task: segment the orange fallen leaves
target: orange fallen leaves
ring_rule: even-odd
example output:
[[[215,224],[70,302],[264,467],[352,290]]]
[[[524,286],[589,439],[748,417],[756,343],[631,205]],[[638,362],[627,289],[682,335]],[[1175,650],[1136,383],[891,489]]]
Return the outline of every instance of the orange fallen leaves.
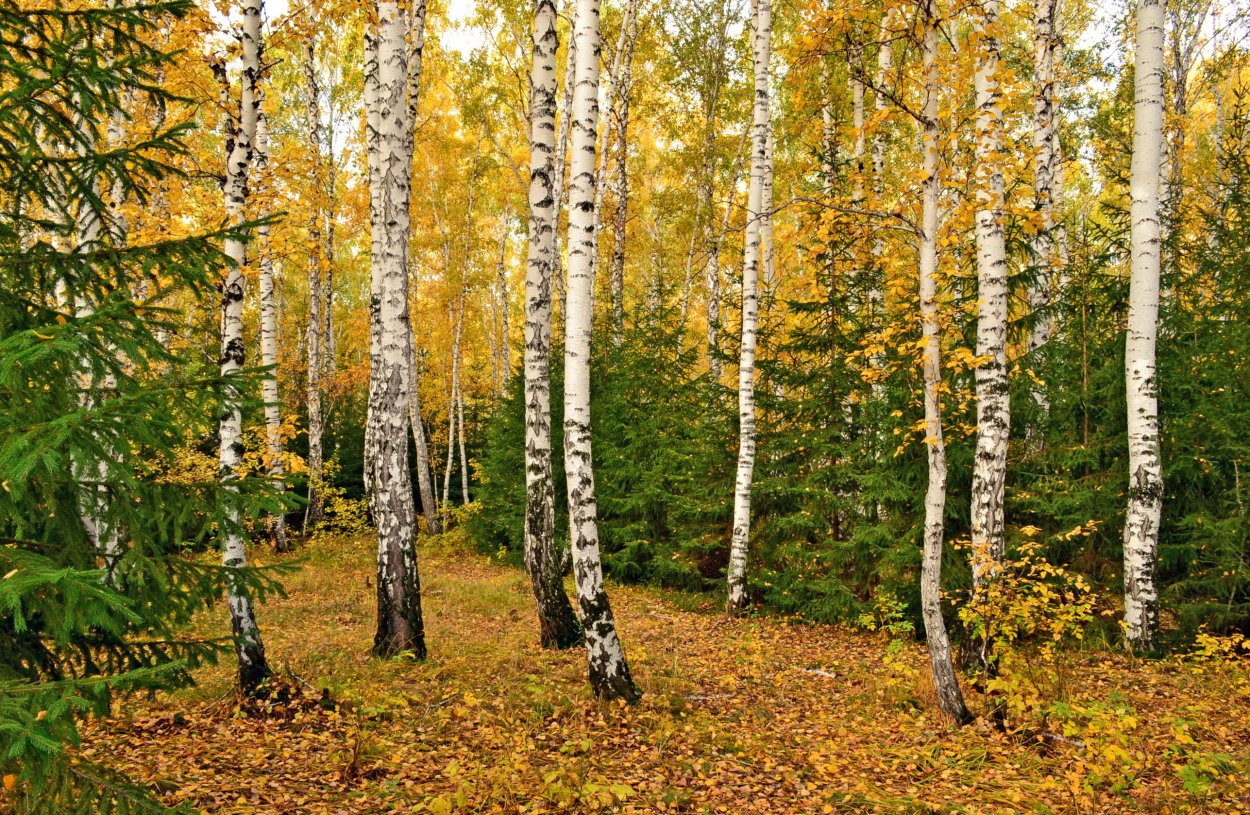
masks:
[[[738,620],[681,610],[659,591],[614,587],[613,602],[635,675],[648,694],[638,706],[602,705],[589,698],[582,652],[549,653],[538,649],[527,581],[521,572],[459,553],[422,552],[430,659],[426,663],[369,659],[373,596],[364,579],[373,571],[368,543],[331,539],[304,552],[310,564],[289,583],[290,596],[261,610],[272,660],[304,678],[303,702],[288,702],[280,710],[242,711],[227,692],[231,673],[226,667],[204,671],[201,689],[154,702],[130,702],[116,719],[92,723],[82,751],[117,764],[174,801],[225,815],[338,815],[342,813],[735,813],[1004,812],[1236,811],[1250,790],[1244,776],[1215,779],[1201,796],[1187,790],[1173,765],[1191,755],[1228,754],[1231,768],[1248,766],[1250,688],[1167,663],[1142,665],[1104,653],[1069,654],[1073,692],[1095,699],[1118,694],[1140,714],[1123,747],[1133,758],[1134,784],[1128,789],[1089,788],[1079,747],[1005,735],[986,720],[953,732],[940,718],[925,671],[923,647],[909,643],[887,663],[880,635],[772,620]],[[1187,716],[1185,756],[1167,755],[1171,721]],[[321,704],[318,687],[329,687],[337,704]]]

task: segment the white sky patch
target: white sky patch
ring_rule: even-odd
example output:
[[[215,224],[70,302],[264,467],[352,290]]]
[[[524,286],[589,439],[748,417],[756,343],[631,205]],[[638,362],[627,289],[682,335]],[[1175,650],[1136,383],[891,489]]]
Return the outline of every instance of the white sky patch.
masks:
[[[487,41],[486,32],[470,23],[475,12],[475,0],[448,0],[447,11],[447,28],[439,34],[439,42],[446,50],[454,50],[467,57],[473,50],[485,45]]]

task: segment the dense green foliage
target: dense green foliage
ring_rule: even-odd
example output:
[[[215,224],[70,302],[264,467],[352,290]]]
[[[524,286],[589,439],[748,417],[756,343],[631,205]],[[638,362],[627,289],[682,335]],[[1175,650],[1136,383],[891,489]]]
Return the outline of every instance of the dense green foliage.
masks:
[[[849,230],[840,244],[812,249],[819,296],[804,302],[773,303],[765,312],[757,389],[759,440],[750,577],[753,597],[766,609],[816,620],[850,620],[901,600],[918,621],[918,573],[926,476],[925,449],[914,422],[920,414],[920,369],[914,351],[919,325],[903,327],[882,343],[880,318],[865,307],[868,276],[851,250],[862,237]],[[1217,182],[1198,206],[1198,226],[1174,230],[1160,329],[1159,360],[1166,497],[1160,549],[1165,631],[1184,643],[1204,626],[1213,631],[1250,630],[1250,510],[1246,471],[1250,464],[1250,283],[1250,157],[1245,148],[1247,119],[1243,105],[1227,126]],[[1057,334],[1039,354],[1017,356],[1011,367],[1013,422],[1007,491],[1008,540],[1037,539],[1047,560],[1084,574],[1110,607],[1121,592],[1121,537],[1127,481],[1123,357],[1128,285],[1123,262],[1128,231],[1123,214],[1109,197],[1100,211],[1070,227],[1068,279],[1051,307]],[[606,335],[597,339],[593,410],[596,476],[607,564],[614,577],[717,592],[727,557],[736,434],[734,393],[708,384],[699,349],[681,348],[656,318],[615,349]],[[967,537],[975,416],[971,371],[953,351],[975,345],[975,293],[969,290],[970,254],[950,260],[958,267],[946,336],[949,395],[944,404],[949,466],[945,583],[953,592],[966,588],[970,577],[958,542]],[[515,391],[488,426],[475,531],[484,549],[518,552],[521,545],[523,402]],[[1042,412],[1032,396],[1038,380],[1044,383],[1051,409]],[[1012,336],[1020,349],[1032,318],[1016,320]],[[1025,267],[1012,279],[1021,297],[1031,271]]]
[[[681,348],[673,319],[639,316],[618,348],[605,331],[596,337],[596,354],[592,366],[592,416],[601,537],[606,571],[617,579],[701,590],[717,588],[728,555],[722,540],[727,538],[731,512],[721,496],[732,490],[736,448],[732,394],[711,386],[700,366],[699,349]],[[486,439],[477,458],[478,485],[476,499],[483,507],[472,519],[474,536],[485,551],[520,554],[524,513],[524,402],[518,375],[509,394],[485,429]],[[553,352],[552,401],[557,540],[567,538],[566,492],[562,463],[562,350]]]
[[[161,809],[146,791],[65,751],[76,740],[79,717],[107,711],[119,694],[187,683],[190,669],[217,656],[229,643],[190,640],[178,632],[192,615],[222,595],[229,580],[240,580],[261,597],[279,588],[271,576],[257,571],[227,570],[181,557],[185,547],[212,537],[229,516],[227,503],[242,505],[244,518],[279,505],[262,480],[223,490],[217,481],[174,476],[179,452],[203,444],[222,405],[257,391],[255,371],[227,382],[178,343],[179,314],[161,303],[212,300],[212,284],[224,263],[220,233],[130,245],[109,198],[118,193],[147,204],[162,181],[177,175],[169,163],[183,151],[184,127],[137,134],[128,146],[104,144],[97,133],[129,93],[158,104],[173,103],[154,79],[168,57],[142,43],[163,20],[186,12],[188,3],[176,2],[101,10],[16,11],[0,5],[0,190],[0,475],[0,774],[16,776],[19,808],[25,812],[135,812]]]

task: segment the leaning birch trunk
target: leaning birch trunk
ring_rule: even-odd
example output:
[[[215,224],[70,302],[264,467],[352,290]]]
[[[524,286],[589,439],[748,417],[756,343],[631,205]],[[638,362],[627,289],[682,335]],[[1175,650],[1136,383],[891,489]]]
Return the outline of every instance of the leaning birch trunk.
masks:
[[[365,37],[365,78],[366,130],[370,183],[371,259],[371,336],[369,393],[364,475],[369,488],[370,508],[378,536],[377,573],[377,628],[373,648],[375,655],[390,656],[406,651],[421,660],[426,654],[415,541],[415,513],[407,453],[408,413],[411,388],[409,352],[410,336],[407,265],[411,187],[411,126],[408,99],[408,22],[395,0],[376,0]]]
[[[528,247],[525,287],[525,327],[524,362],[526,510],[524,532],[524,557],[536,603],[541,643],[544,648],[565,649],[581,642],[581,629],[563,586],[563,568],[554,537],[554,495],[550,399],[550,363],[552,332],[552,275],[555,264],[559,175],[554,168],[556,100],[556,53],[558,49],[557,15],[553,0],[538,0],[534,10],[530,119],[530,169]]]
[[[430,534],[438,535],[441,531],[437,501],[431,477],[428,446],[420,409],[419,393],[420,371],[416,349],[415,332],[411,332],[408,344],[411,388],[408,409],[410,427],[415,447],[418,488],[424,517]]]
[[[1126,347],[1126,375],[1129,458],[1129,490],[1124,535],[1125,620],[1129,645],[1138,652],[1152,651],[1157,643],[1159,615],[1155,572],[1163,489],[1160,456],[1156,347],[1161,253],[1159,192],[1163,142],[1163,42],[1164,8],[1162,0],[1139,0],[1137,11],[1135,71],[1136,100],[1130,186],[1131,198],[1131,268]]]
[[[924,348],[923,367],[928,483],[926,494],[921,583],[921,606],[934,685],[941,709],[946,716],[961,724],[972,718],[964,702],[955,671],[941,606],[940,594],[947,470],[943,433],[940,395],[941,379],[941,344],[936,276],[938,267],[937,240],[941,186],[939,148],[939,78],[937,66],[938,26],[936,0],[922,0],[920,12],[923,20],[922,60],[925,78],[925,95],[921,113],[923,137],[923,206],[919,253],[919,290]]]
[[[734,496],[733,527],[727,576],[727,612],[734,616],[742,614],[747,608],[746,575],[750,529],[751,494],[756,451],[754,389],[758,310],[758,285],[763,256],[761,235],[764,218],[763,203],[767,168],[770,115],[769,64],[771,24],[771,0],[754,0],[752,32],[754,83],[751,165],[746,224],[742,289],[742,331],[738,387],[740,428],[738,461]]]
[[[1010,413],[1006,352],[1008,313],[1008,273],[1004,226],[1005,184],[1002,170],[1004,125],[1000,91],[1000,61],[998,45],[998,0],[983,0],[974,21],[977,47],[975,66],[976,111],[975,178],[978,309],[975,381],[977,405],[977,436],[971,492],[971,562],[974,587],[982,590],[999,572],[1005,553],[1003,498],[1006,474]],[[988,666],[989,654],[981,653],[982,662]]]
[[[322,394],[323,352],[325,347],[324,291],[323,266],[327,260],[323,251],[321,229],[325,193],[323,170],[323,136],[313,37],[305,40],[304,58],[305,102],[309,139],[314,148],[312,188],[317,202],[310,209],[308,228],[308,316],[306,334],[306,355],[307,367],[306,390],[308,449],[308,483],[304,525],[306,533],[324,520],[324,424]]]
[[[262,379],[262,392],[266,433],[266,470],[274,489],[280,492],[284,489],[285,471],[283,457],[281,409],[277,377],[277,312],[275,278],[269,240],[269,225],[263,224],[257,227],[257,249],[259,273],[259,315],[261,362],[266,369]],[[258,181],[253,187],[262,189],[268,166],[268,141],[267,118],[262,109],[258,115],[254,168]],[[284,514],[270,514],[266,521],[271,542],[277,552],[285,552],[290,550]],[[259,95],[258,105],[263,107],[263,91]],[[267,212],[261,211],[260,216],[266,216]]]
[[[1033,118],[1034,174],[1033,190],[1037,232],[1032,241],[1034,276],[1027,295],[1033,322],[1029,337],[1028,351],[1036,358],[1038,352],[1048,344],[1053,332],[1053,318],[1048,312],[1055,260],[1055,205],[1058,157],[1056,133],[1056,64],[1058,41],[1056,22],[1059,0],[1034,0],[1034,114]],[[1035,384],[1031,390],[1033,398],[1045,414],[1049,412],[1049,398],[1044,388]]]
[[[569,248],[565,342],[564,453],[574,575],[587,655],[589,680],[593,693],[600,698],[635,700],[642,694],[632,679],[618,635],[603,579],[597,523],[597,508],[592,459],[590,380],[593,266],[597,242],[593,205],[596,187],[595,146],[598,119],[600,29],[599,0],[576,0],[578,8],[574,34],[576,54],[568,244]]]
[[[228,222],[235,227],[245,223],[249,172],[252,166],[260,103],[258,88],[261,70],[261,0],[246,0],[243,10],[242,39],[242,74],[237,128],[228,118],[226,173],[224,189],[225,206]],[[237,377],[244,364],[243,321],[245,243],[239,237],[226,238],[224,251],[231,263],[221,287],[221,374],[226,383]],[[245,692],[253,692],[270,674],[252,603],[242,579],[231,577],[227,591],[240,685]],[[238,394],[232,394],[223,408],[219,425],[219,445],[220,478],[227,492],[235,492],[244,448]],[[241,514],[236,504],[230,500],[225,508],[221,532],[223,566],[229,569],[243,569],[247,562]]]

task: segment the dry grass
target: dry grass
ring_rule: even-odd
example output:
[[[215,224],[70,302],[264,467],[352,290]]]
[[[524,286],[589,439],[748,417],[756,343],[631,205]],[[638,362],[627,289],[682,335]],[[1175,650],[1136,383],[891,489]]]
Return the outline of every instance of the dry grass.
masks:
[[[430,660],[377,662],[369,657],[373,621],[372,550],[364,541],[333,540],[309,547],[306,567],[288,581],[289,596],[260,610],[270,659],[308,689],[308,698],[264,715],[246,714],[234,705],[227,666],[202,671],[199,687],[173,696],[125,703],[116,718],[92,725],[83,751],[120,764],[176,801],[215,813],[552,812],[981,812],[1250,812],[1250,782],[1238,775],[1248,764],[1250,686],[1236,665],[1195,671],[1174,662],[1138,666],[1104,654],[1075,655],[1071,665],[1072,699],[1121,700],[1136,712],[1137,726],[1125,731],[1131,785],[1122,790],[1091,773],[1104,759],[1092,732],[1090,749],[1005,735],[983,723],[954,732],[937,716],[920,646],[909,645],[897,659],[884,663],[885,643],[875,635],[769,620],[730,621],[718,614],[682,611],[658,591],[613,586],[612,597],[631,665],[647,696],[635,708],[598,704],[588,697],[582,652],[544,653],[538,646],[527,579],[521,572],[454,550],[425,547],[422,562]],[[1177,766],[1222,752],[1206,791],[1185,791]],[[1184,755],[1165,752],[1183,719],[1197,746]],[[340,705],[328,711],[315,704],[315,689],[328,688]],[[204,626],[225,631],[221,609]]]

